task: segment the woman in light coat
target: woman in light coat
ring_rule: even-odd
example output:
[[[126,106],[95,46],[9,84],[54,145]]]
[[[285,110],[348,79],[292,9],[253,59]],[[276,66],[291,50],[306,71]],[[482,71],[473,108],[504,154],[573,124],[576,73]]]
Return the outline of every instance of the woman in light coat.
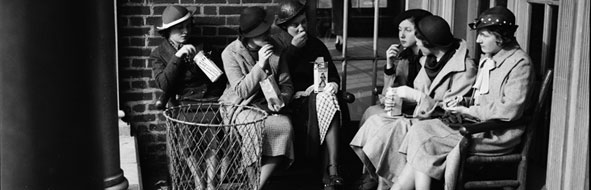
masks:
[[[476,65],[468,56],[465,42],[453,37],[449,26],[445,20],[438,16],[426,16],[417,23],[416,30],[417,43],[424,55],[420,60],[422,67],[414,81],[414,88],[403,86],[394,88],[398,96],[403,100],[403,104],[414,106],[411,114],[407,116],[391,116],[384,113],[371,116],[360,129],[351,142],[351,146],[357,154],[370,174],[380,178],[379,188],[389,187],[398,176],[406,163],[404,156],[398,152],[399,147],[407,132],[408,128],[420,118],[429,118],[434,112],[437,105],[446,100],[467,95],[470,91],[476,75]]]
[[[233,105],[237,104],[257,107],[269,113],[262,131],[262,139],[256,139],[255,131],[245,127],[239,127],[238,132],[243,138],[243,164],[250,167],[258,158],[253,156],[254,151],[249,149],[256,149],[258,141],[262,141],[262,163],[259,189],[262,188],[268,178],[281,163],[288,165],[293,161],[293,131],[291,122],[288,116],[282,114],[282,106],[266,101],[259,82],[271,76],[276,80],[280,91],[279,96],[285,104],[289,103],[293,93],[293,89],[287,65],[279,62],[281,49],[277,49],[269,35],[269,30],[272,22],[266,19],[266,11],[259,7],[248,7],[242,12],[240,19],[239,38],[228,45],[222,53],[224,67],[229,83],[220,99],[221,103]],[[230,114],[233,121],[251,121],[255,118],[261,118],[260,113],[243,109],[236,109]]]
[[[466,114],[483,121],[493,119],[508,121],[516,120],[522,117],[524,111],[528,106],[528,97],[531,91],[534,73],[530,58],[519,46],[515,40],[514,33],[517,27],[515,23],[515,16],[507,9],[503,7],[494,7],[483,12],[475,22],[470,24],[471,28],[478,31],[477,42],[481,47],[484,54],[481,60],[477,80],[474,86],[474,98],[475,104],[468,107],[461,106],[445,108],[457,114]],[[431,179],[442,179],[446,164],[446,156],[460,141],[462,137],[458,130],[451,128],[439,119],[419,121],[413,125],[406,136],[400,149],[401,153],[405,154],[408,162],[397,182],[392,189],[430,189]],[[482,155],[497,155],[509,153],[518,145],[525,126],[520,126],[509,129],[480,133],[473,136],[475,142],[471,148],[471,152]]]

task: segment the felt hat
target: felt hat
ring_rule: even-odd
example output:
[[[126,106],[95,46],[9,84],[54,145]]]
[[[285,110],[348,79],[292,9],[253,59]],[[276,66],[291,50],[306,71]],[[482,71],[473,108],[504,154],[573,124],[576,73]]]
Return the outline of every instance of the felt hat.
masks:
[[[162,24],[163,25],[155,27],[160,31],[165,30],[175,25],[183,22],[191,18],[192,12],[191,12],[184,7],[183,6],[173,5],[174,6],[169,6],[164,9],[162,16]]]
[[[431,44],[437,46],[446,46],[452,43],[455,38],[451,32],[449,24],[443,18],[439,16],[434,15],[432,16],[427,16],[420,20],[416,27],[416,31],[424,36],[425,40]]]
[[[281,25],[286,23],[303,13],[305,12],[305,7],[306,7],[304,3],[300,2],[300,0],[283,0],[279,5],[279,11],[275,20],[276,25]]]
[[[265,33],[270,29],[271,25],[270,19],[267,18],[267,15],[265,10],[259,7],[248,7],[243,10],[240,16],[239,21],[240,21],[239,28],[239,33],[242,37],[249,38],[258,36]]]
[[[413,21],[415,25],[423,18],[427,16],[431,16],[433,14],[432,13],[422,9],[409,9],[411,10],[407,10],[398,15],[394,18],[394,23],[396,27],[403,21],[407,19],[411,18],[415,19]]]
[[[516,30],[518,26],[515,23],[515,15],[511,11],[504,7],[500,6],[496,6],[482,12],[479,17],[475,19],[472,23],[468,24],[471,29],[475,30],[486,27],[493,26],[497,26],[504,27],[512,31]]]

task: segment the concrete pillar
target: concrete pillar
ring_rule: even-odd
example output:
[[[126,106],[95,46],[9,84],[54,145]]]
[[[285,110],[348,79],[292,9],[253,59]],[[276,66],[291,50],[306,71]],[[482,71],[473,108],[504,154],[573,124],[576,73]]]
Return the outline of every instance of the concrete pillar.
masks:
[[[0,15],[0,71],[1,87],[0,91],[1,159],[1,189],[127,189],[127,182],[120,168],[118,134],[115,71],[115,57],[114,2],[101,0],[79,1],[56,0],[50,1],[21,0],[17,1],[1,0]]]

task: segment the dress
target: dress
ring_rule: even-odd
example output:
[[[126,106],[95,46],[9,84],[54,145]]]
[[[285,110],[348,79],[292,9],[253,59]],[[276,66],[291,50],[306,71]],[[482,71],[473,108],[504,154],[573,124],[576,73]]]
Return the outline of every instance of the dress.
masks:
[[[490,72],[488,92],[477,97],[479,103],[469,107],[469,114],[475,116],[481,120],[498,119],[509,121],[521,118],[525,109],[529,106],[529,98],[534,78],[534,72],[529,56],[517,46],[502,50],[493,56],[494,66]],[[401,153],[405,154],[409,164],[416,170],[424,173],[435,179],[441,179],[445,168],[447,154],[458,144],[462,137],[457,130],[451,129],[439,119],[418,121],[409,130],[399,150]],[[521,126],[510,129],[475,134],[473,138],[474,142],[471,148],[474,153],[481,155],[497,155],[509,153],[518,145],[525,126]],[[486,72],[481,65],[479,75]]]
[[[227,81],[225,76],[221,76],[217,81],[212,83],[209,79],[196,64],[187,62],[183,59],[179,59],[174,55],[178,50],[167,40],[163,40],[161,44],[152,51],[150,57],[152,58],[153,72],[156,85],[164,92],[164,96],[172,97],[179,96],[179,100],[193,99],[209,99],[216,101],[222,94]],[[212,59],[220,69],[223,69],[221,61],[212,56]],[[197,51],[201,51],[202,47],[196,45]]]
[[[259,84],[264,79],[272,73],[275,78],[280,90],[280,95],[284,102],[289,103],[293,93],[293,89],[287,65],[280,63],[280,57],[276,54],[282,50],[274,48],[274,53],[269,59],[270,71],[265,71],[257,65],[255,60],[240,40],[238,39],[228,45],[222,53],[225,72],[228,78],[229,83],[220,99],[221,103],[233,105],[245,105],[254,106],[264,110],[268,110],[264,96]],[[262,156],[284,156],[293,161],[293,131],[291,123],[287,115],[279,113],[273,113],[269,112],[269,116],[265,121],[265,125],[262,134],[263,139],[255,139],[242,138],[243,144],[250,144],[262,140]],[[253,113],[245,113],[252,111],[236,110],[225,110],[230,113],[235,121],[241,121]],[[240,136],[255,136],[251,134],[257,131],[239,129]],[[245,154],[245,161],[250,156]],[[243,163],[248,166],[251,163]]]
[[[295,92],[300,91],[304,91],[310,86],[314,84],[314,79],[313,64],[317,57],[323,57],[328,64],[328,82],[334,82],[340,85],[340,78],[336,67],[332,61],[332,58],[326,46],[317,38],[309,35],[308,39],[304,47],[298,48],[291,44],[292,36],[284,30],[274,32],[272,36],[285,50],[282,55],[282,58],[288,65]],[[320,145],[319,127],[316,108],[316,93],[313,93],[309,96],[293,100],[289,105],[291,111],[294,125],[296,150],[300,151],[304,154],[306,158],[311,159],[315,158],[319,155]],[[340,93],[337,93],[338,101],[341,108],[346,107],[346,104],[341,99]],[[338,111],[335,116],[339,121],[341,116]]]
[[[430,96],[422,100],[415,107],[412,115],[414,118],[406,118],[402,116],[391,117],[383,113],[371,116],[363,125],[350,144],[353,149],[361,149],[365,155],[358,155],[365,165],[371,164],[376,170],[375,173],[382,177],[392,181],[400,174],[406,162],[402,154],[398,152],[400,145],[411,125],[419,120],[415,117],[424,118],[428,118],[435,108],[437,103],[445,99],[458,96],[464,96],[469,93],[476,77],[476,64],[467,56],[466,43],[462,41],[456,52],[435,78],[432,82],[427,75],[424,69],[420,70],[414,82],[414,88]],[[424,64],[424,56],[421,60],[421,64]]]

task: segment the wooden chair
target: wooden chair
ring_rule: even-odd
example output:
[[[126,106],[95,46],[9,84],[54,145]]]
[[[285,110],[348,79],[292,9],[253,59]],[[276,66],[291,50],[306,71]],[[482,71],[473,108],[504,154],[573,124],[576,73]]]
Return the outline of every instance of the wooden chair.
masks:
[[[542,121],[544,104],[549,92],[550,86],[552,82],[552,70],[548,70],[545,75],[543,82],[534,93],[534,95],[539,94],[534,109],[527,111],[521,119],[509,122],[497,120],[492,120],[480,123],[470,124],[460,124],[455,127],[460,127],[460,132],[464,137],[460,144],[461,157],[459,175],[457,179],[456,189],[478,189],[487,188],[510,189],[517,189],[522,190],[526,189],[526,176],[528,161],[529,150],[537,128],[541,119]],[[520,145],[516,147],[516,150],[511,154],[499,156],[481,156],[471,155],[468,148],[472,142],[472,134],[494,130],[505,129],[524,124],[527,125]]]

